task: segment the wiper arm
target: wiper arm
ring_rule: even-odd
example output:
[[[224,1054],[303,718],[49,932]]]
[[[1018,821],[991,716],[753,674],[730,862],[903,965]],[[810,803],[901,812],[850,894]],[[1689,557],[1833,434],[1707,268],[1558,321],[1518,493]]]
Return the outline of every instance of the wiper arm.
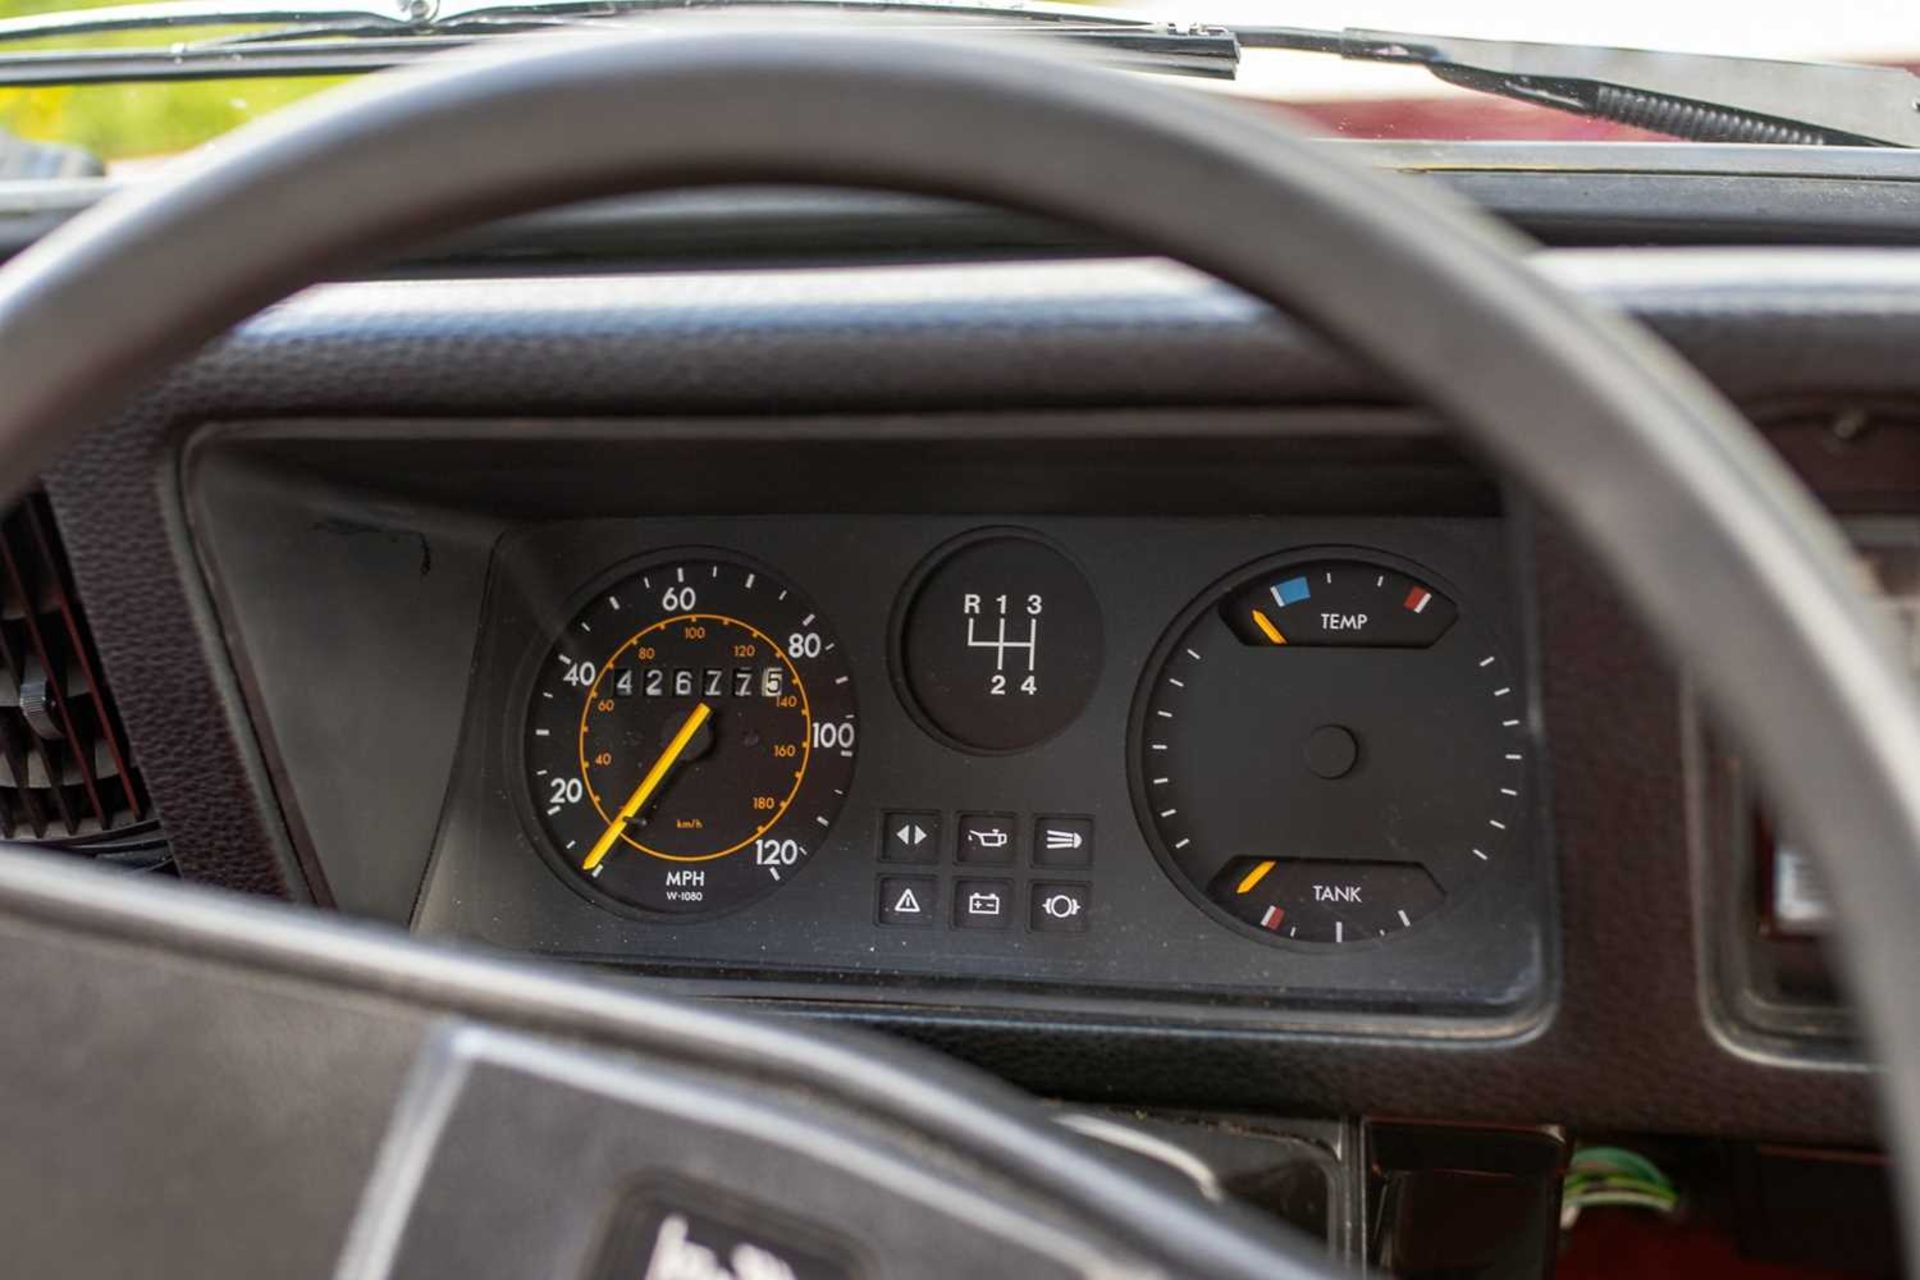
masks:
[[[1045,32],[1090,46],[1105,60],[1130,69],[1221,78],[1235,77],[1243,48],[1312,51],[1358,60],[1418,64],[1449,84],[1700,141],[1920,147],[1920,78],[1898,68],[1371,31],[1168,23],[1110,10],[1062,4],[959,0],[780,0],[784,7],[952,21],[980,34]],[[621,21],[651,13],[762,7],[766,0],[290,0],[283,4],[234,5],[233,0],[161,0],[0,20],[0,44],[123,31],[223,26],[262,30],[165,48],[0,53],[0,86],[357,73],[396,66],[433,52],[505,32]]]
[[[349,74],[383,69],[493,35],[560,26],[579,27],[657,13],[774,7],[765,0],[394,0],[391,8],[372,0],[236,6],[224,0],[161,0],[0,20],[0,44],[129,31],[218,27],[260,27],[258,31],[160,48],[0,53],[0,88],[67,84]],[[1240,42],[1224,27],[1148,20],[1134,15],[1064,4],[972,3],[967,0],[779,0],[778,8],[823,9],[862,16],[907,15],[922,19],[944,19],[979,35],[1045,33],[1091,47],[1096,57],[1126,69],[1225,79],[1237,75]]]
[[[1233,29],[1244,47],[1322,52],[1350,59],[1423,65],[1439,79],[1475,90],[1697,141],[1920,147],[1920,78],[1900,68],[1653,51],[1585,45],[1502,41],[1353,29],[1329,31],[1298,28],[1237,26]]]

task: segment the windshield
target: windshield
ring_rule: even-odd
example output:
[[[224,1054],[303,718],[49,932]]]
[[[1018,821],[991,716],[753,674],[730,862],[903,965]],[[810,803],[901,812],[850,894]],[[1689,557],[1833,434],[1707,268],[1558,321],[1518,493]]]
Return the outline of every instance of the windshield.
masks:
[[[52,86],[28,89],[0,89],[0,129],[13,138],[69,146],[111,165],[154,161],[189,148],[338,81],[304,78],[221,80],[187,83],[140,83]],[[223,35],[219,27],[176,32],[130,31],[35,41],[7,47],[5,52],[62,49],[160,48],[180,39]],[[0,0],[0,19],[107,6],[82,0]]]
[[[1103,5],[1103,11],[1232,28],[1280,22],[1299,28],[1354,28],[1488,39],[1584,44],[1777,59],[1842,61],[1906,68],[1920,67],[1920,5],[1908,0],[1835,0],[1827,4],[1783,3],[1756,5],[1742,0],[1618,0],[1606,6],[1541,5],[1537,0],[1301,0],[1180,0],[1176,3]],[[1233,80],[1198,81],[1222,92],[1294,106],[1326,133],[1355,138],[1429,139],[1662,139],[1663,135],[1503,96],[1421,65],[1367,61],[1315,52],[1249,47],[1242,52]],[[301,75],[155,82],[49,83],[0,90],[0,149],[25,140],[66,145],[113,168],[132,169],[159,161],[338,80],[303,66]],[[0,44],[0,59],[47,52],[165,50],[178,44],[273,31],[273,27],[169,27],[72,34]],[[93,7],[74,0],[0,0],[0,20]],[[353,34],[391,36],[391,26]]]

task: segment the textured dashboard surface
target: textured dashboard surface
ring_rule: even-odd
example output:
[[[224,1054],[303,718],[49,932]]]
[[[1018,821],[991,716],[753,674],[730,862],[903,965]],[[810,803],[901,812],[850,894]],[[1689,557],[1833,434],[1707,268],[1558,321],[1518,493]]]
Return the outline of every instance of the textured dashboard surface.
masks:
[[[702,414],[1073,406],[1350,404],[1392,402],[1393,388],[1230,291],[1179,269],[1147,262],[1030,267],[768,272],[689,277],[353,285],[324,289],[266,315],[168,380],[62,463],[48,484],[131,734],[186,871],[255,892],[300,895],[309,883],[280,818],[180,516],[177,450],[188,431],[205,420],[299,416]],[[1870,1098],[1858,1072],[1761,1063],[1718,1047],[1699,1018],[1675,684],[1634,640],[1597,650],[1584,641],[1618,616],[1579,562],[1548,543],[1541,555],[1546,688],[1568,943],[1564,1002],[1555,1023],[1526,1044],[1468,1048],[1170,1033],[921,1017],[903,1011],[885,1021],[1039,1088],[1084,1096],[1526,1119],[1855,1140],[1871,1132]],[[1733,395],[1747,402],[1902,394],[1920,378],[1910,354],[1920,330],[1920,258],[1899,252],[1743,254],[1679,251],[1548,254],[1548,270],[1639,313]]]

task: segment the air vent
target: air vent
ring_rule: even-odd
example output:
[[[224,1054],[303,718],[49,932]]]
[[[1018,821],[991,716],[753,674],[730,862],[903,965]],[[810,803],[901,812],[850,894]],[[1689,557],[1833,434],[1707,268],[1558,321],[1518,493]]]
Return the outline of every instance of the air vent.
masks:
[[[125,733],[108,695],[60,547],[45,496],[35,492],[0,519],[0,836],[15,841],[36,843],[114,862],[153,868],[166,862],[166,843],[132,764]]]

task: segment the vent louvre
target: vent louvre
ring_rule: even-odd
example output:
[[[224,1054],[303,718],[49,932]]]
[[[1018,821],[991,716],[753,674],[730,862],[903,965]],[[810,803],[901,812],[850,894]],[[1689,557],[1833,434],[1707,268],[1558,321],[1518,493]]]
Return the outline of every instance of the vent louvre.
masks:
[[[153,864],[164,860],[165,844],[131,760],[123,728],[105,686],[43,494],[35,492],[0,518],[0,838],[61,847],[122,862]]]

